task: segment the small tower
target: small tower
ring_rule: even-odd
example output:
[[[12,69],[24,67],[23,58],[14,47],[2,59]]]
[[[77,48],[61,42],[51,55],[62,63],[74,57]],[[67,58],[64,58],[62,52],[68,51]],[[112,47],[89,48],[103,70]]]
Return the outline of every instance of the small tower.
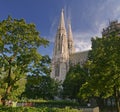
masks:
[[[52,64],[52,68],[51,77],[58,80],[63,82],[65,78],[67,72],[69,68],[69,60],[68,45],[66,31],[64,19],[64,12],[62,9],[60,20],[59,26],[58,27],[56,36],[55,41],[53,55],[52,62],[51,66]]]
[[[68,27],[68,47],[69,55],[75,53],[75,50],[73,38],[71,24],[69,20]]]

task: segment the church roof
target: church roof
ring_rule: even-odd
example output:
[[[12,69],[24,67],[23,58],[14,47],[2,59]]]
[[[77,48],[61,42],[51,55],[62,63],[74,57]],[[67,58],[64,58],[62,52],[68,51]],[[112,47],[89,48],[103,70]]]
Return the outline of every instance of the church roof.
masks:
[[[72,63],[74,65],[78,63],[82,64],[87,60],[88,56],[89,50],[88,51],[76,52],[72,54],[71,54],[69,58],[71,64]]]

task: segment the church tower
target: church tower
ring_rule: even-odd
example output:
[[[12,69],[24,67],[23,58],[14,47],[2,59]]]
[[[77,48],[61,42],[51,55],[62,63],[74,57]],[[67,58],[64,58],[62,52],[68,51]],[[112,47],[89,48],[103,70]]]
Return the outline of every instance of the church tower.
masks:
[[[68,47],[69,55],[75,53],[75,50],[73,38],[71,24],[69,20],[68,27]]]
[[[51,77],[55,79],[63,82],[65,78],[67,72],[69,68],[69,58],[68,43],[66,31],[64,19],[64,11],[62,10],[59,24],[56,35],[53,54],[52,61],[52,65],[51,63],[52,68]]]

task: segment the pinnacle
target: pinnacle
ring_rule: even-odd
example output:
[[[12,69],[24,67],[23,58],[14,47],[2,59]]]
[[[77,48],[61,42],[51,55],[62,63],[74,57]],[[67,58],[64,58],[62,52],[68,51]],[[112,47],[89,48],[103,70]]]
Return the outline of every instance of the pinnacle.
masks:
[[[68,21],[68,39],[73,40],[72,31],[71,27],[71,23],[72,22]]]
[[[65,25],[64,18],[64,9],[62,9],[61,14],[59,26],[58,28],[61,29],[65,29]]]

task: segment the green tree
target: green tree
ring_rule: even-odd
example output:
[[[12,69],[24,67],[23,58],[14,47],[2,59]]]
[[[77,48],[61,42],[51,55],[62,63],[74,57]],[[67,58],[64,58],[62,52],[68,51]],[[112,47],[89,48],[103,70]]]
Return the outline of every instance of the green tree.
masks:
[[[41,75],[39,76],[46,75],[50,75],[51,70],[50,66],[51,60],[48,55],[44,55],[46,56],[42,56],[40,61],[33,66],[30,67],[29,65],[30,69],[30,75],[36,75],[34,76]]]
[[[46,75],[45,76],[41,75],[43,76],[37,75],[38,76],[34,75],[30,75],[28,76],[27,77],[26,89],[25,92],[24,91],[23,96],[29,99],[30,98],[34,99],[38,98],[49,99],[53,99],[55,95],[56,96],[58,93],[58,91],[59,83],[53,79],[49,78],[51,77]]]
[[[50,78],[50,74],[51,70],[50,66],[51,60],[48,56],[43,56],[40,62],[37,64],[32,68],[32,72],[29,73],[31,74],[27,76],[27,80],[25,92],[23,93],[23,97],[24,96],[28,98],[34,98],[32,99],[38,98],[51,99],[55,96],[56,96],[58,91],[59,83],[53,79]]]
[[[120,76],[120,37],[117,32],[115,32],[111,34],[112,35],[108,37],[98,38],[93,38],[92,41],[92,49],[89,54],[88,66],[89,68],[90,73],[90,77],[89,81],[84,84],[80,91],[80,95],[81,93],[85,98],[87,95],[99,96],[105,98],[109,98],[110,96],[114,96],[115,100],[116,100],[117,112],[120,112]],[[91,88],[90,93],[89,95],[87,94],[86,93],[87,88]]]
[[[70,69],[66,76],[66,77],[63,83],[63,96],[71,99],[78,99],[78,95],[77,97],[80,87],[81,89],[82,84],[84,84],[86,80],[88,74],[87,73],[87,69],[85,69],[85,68],[80,66],[80,64],[77,64],[77,65],[70,67]]]
[[[5,99],[10,97],[10,95],[15,91],[13,90],[18,90],[19,87],[18,82],[19,81],[24,78],[25,78],[27,73],[31,72],[32,69],[31,68],[35,66],[38,62],[39,63],[42,58],[42,56],[38,53],[37,48],[41,46],[42,45],[46,46],[48,43],[48,41],[44,39],[39,36],[39,32],[36,29],[35,25],[33,24],[27,24],[24,19],[19,19],[21,20],[15,19],[13,19],[9,16],[7,19],[0,22],[0,80],[2,80],[0,87],[2,91],[2,95],[0,92],[1,97]]]

